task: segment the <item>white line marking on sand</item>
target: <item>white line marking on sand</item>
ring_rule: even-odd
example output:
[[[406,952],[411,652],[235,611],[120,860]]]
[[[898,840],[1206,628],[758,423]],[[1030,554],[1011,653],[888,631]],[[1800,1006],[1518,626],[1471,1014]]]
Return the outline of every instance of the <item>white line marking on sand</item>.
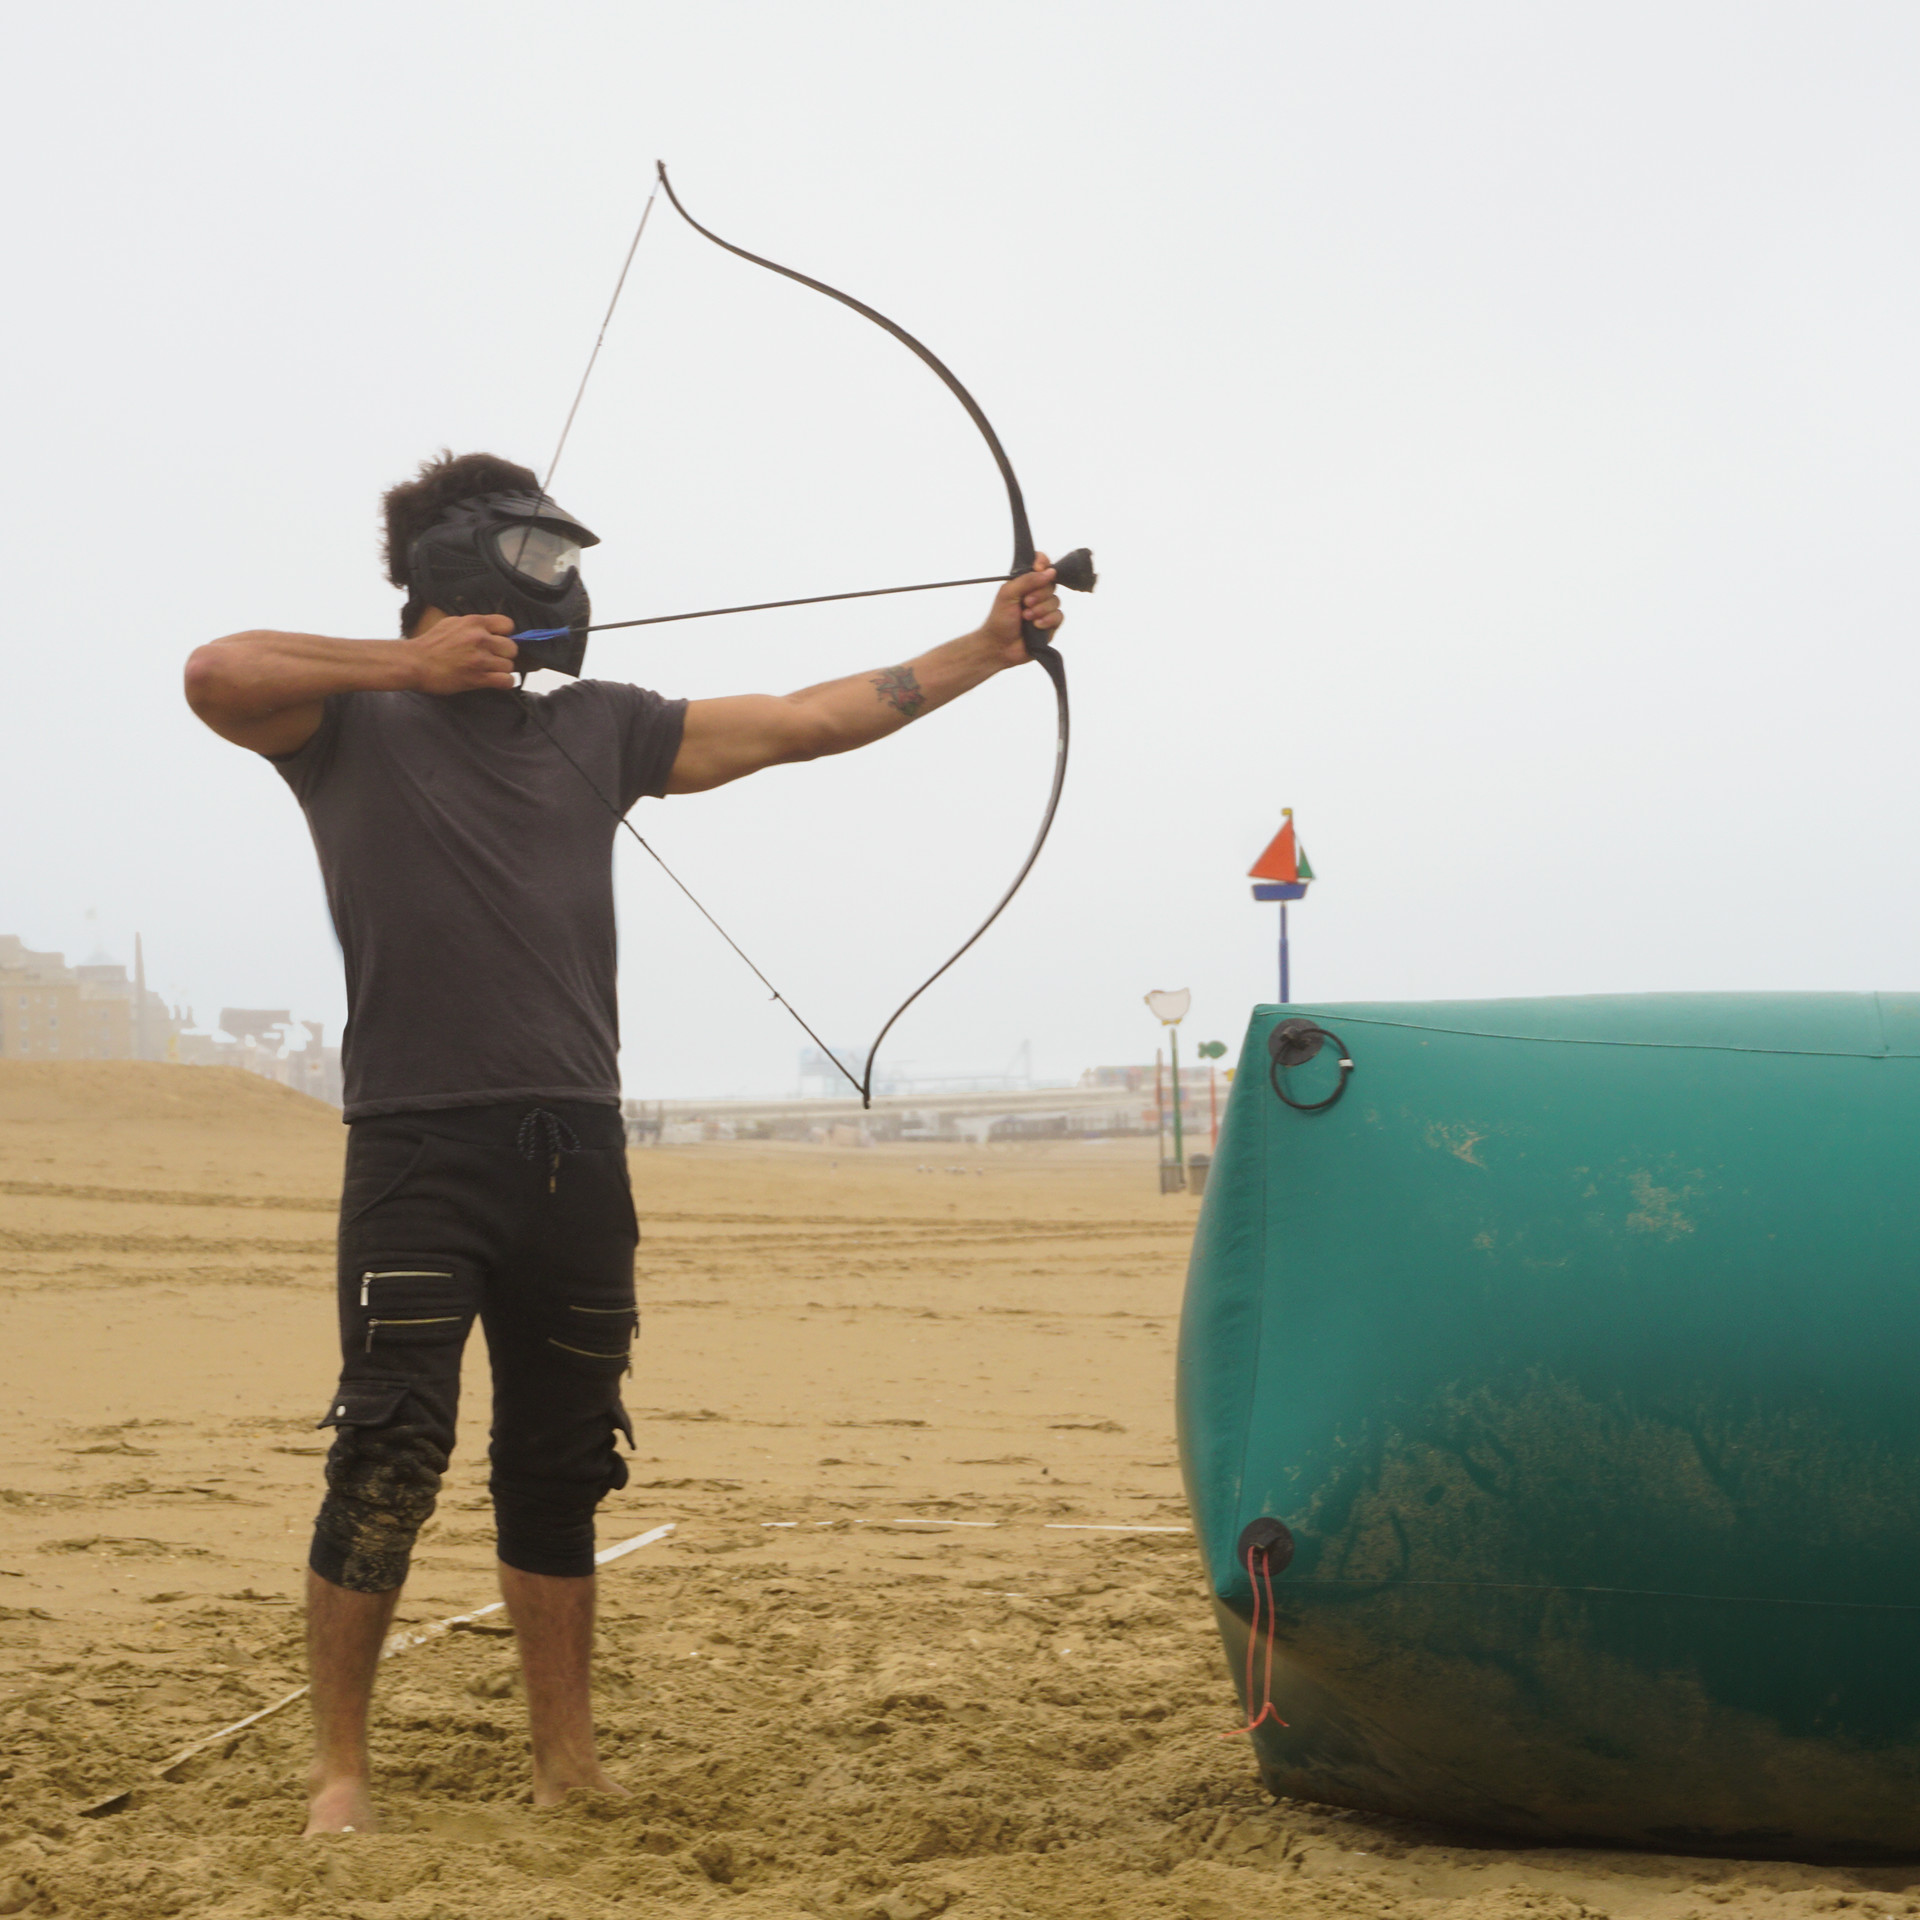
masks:
[[[829,1527],[841,1524],[864,1525],[948,1527],[994,1529],[1022,1524],[1018,1522],[967,1520],[936,1516],[906,1516],[887,1518],[854,1518],[851,1522],[827,1521],[763,1521],[758,1524],[764,1529],[792,1530],[802,1526]],[[1193,1528],[1183,1525],[1152,1525],[1117,1523],[1039,1523],[1044,1530],[1099,1531],[1122,1533],[1184,1535],[1191,1534]]]
[[[949,1526],[983,1528],[995,1528],[1003,1524],[995,1521],[961,1520],[928,1516],[913,1516],[888,1519],[855,1519],[854,1524]]]
[[[1043,1523],[1045,1530],[1104,1531],[1126,1533],[1190,1534],[1192,1529],[1187,1526],[1137,1525],[1112,1523]]]

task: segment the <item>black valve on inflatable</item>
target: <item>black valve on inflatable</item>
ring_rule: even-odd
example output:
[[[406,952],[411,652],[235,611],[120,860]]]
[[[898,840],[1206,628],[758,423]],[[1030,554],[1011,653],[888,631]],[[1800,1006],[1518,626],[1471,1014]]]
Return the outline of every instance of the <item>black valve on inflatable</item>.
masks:
[[[1308,1018],[1294,1017],[1279,1022],[1269,1034],[1270,1082],[1279,1100],[1300,1112],[1317,1112],[1332,1107],[1343,1094],[1355,1063],[1338,1037]],[[1330,1041],[1337,1053],[1338,1078],[1331,1092],[1318,1101],[1302,1101],[1291,1096],[1284,1083],[1285,1074],[1312,1061]]]
[[[1239,1564],[1251,1573],[1277,1574],[1284,1571],[1294,1557],[1295,1541],[1289,1529],[1277,1519],[1263,1516],[1250,1522],[1238,1539],[1237,1554]]]

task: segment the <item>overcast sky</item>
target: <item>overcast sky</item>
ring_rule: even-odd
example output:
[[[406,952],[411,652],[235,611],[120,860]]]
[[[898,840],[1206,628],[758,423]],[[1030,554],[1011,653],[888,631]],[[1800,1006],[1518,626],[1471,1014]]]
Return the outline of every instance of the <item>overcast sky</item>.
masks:
[[[1008,444],[1044,546],[1092,545],[1104,583],[1069,609],[1076,751],[1058,827],[1027,888],[985,941],[895,1031],[888,1058],[907,1072],[996,1071],[1029,1039],[1041,1073],[1151,1056],[1147,988],[1193,988],[1189,1037],[1234,1040],[1273,987],[1273,909],[1250,902],[1244,871],[1292,804],[1321,880],[1295,917],[1296,991],[1312,1000],[1920,986],[1910,807],[1920,445],[1919,14],[1909,4],[1481,4],[635,3],[80,4],[9,14],[6,568],[9,646],[0,929],[69,953],[145,934],[152,982],[210,1019],[226,1003],[343,1017],[339,965],[301,816],[271,768],[199,729],[178,697],[180,663],[198,641],[250,626],[381,637],[398,613],[376,556],[377,495],[443,444],[545,465],[659,155],[694,213],[729,238],[847,289],[915,330],[968,382]],[[588,575],[600,618],[991,570],[1007,558],[1005,499],[974,429],[920,364],[859,318],[654,218],[553,491],[604,536]],[[855,1047],[991,905],[1032,837],[1049,775],[1052,709],[1045,679],[1024,669],[872,751],[637,810],[642,831],[821,1031]],[[804,1039],[629,842],[618,854],[628,1092],[784,1091]],[[971,625],[983,596],[964,592],[597,637],[589,669],[691,696],[789,688],[899,659]]]

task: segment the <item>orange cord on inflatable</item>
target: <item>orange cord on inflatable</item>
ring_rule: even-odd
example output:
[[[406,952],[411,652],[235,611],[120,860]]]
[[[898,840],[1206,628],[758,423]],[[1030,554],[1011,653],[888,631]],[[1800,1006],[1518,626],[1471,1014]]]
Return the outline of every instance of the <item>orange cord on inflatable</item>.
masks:
[[[1270,1718],[1278,1726],[1287,1727],[1271,1700],[1276,1612],[1269,1555],[1256,1546],[1248,1549],[1246,1560],[1253,1601],[1248,1643],[1245,1697],[1252,1715],[1244,1726],[1221,1734],[1220,1738],[1236,1738],[1249,1735]],[[1261,1597],[1264,1585],[1266,1607],[1265,1646],[1260,1708],[1252,1713],[1257,1642],[1261,1634]]]

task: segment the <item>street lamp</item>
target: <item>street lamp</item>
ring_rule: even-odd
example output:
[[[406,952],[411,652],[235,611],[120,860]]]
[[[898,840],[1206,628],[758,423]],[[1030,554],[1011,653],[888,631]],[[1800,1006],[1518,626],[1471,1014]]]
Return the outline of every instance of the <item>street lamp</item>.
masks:
[[[1172,991],[1158,990],[1146,994],[1144,1003],[1169,1032],[1171,1046],[1174,1153],[1171,1163],[1164,1156],[1164,1140],[1160,1167],[1160,1189],[1162,1193],[1183,1191],[1186,1184],[1184,1150],[1178,1068],[1177,1026],[1188,1012],[1191,1000],[1190,989]]]

